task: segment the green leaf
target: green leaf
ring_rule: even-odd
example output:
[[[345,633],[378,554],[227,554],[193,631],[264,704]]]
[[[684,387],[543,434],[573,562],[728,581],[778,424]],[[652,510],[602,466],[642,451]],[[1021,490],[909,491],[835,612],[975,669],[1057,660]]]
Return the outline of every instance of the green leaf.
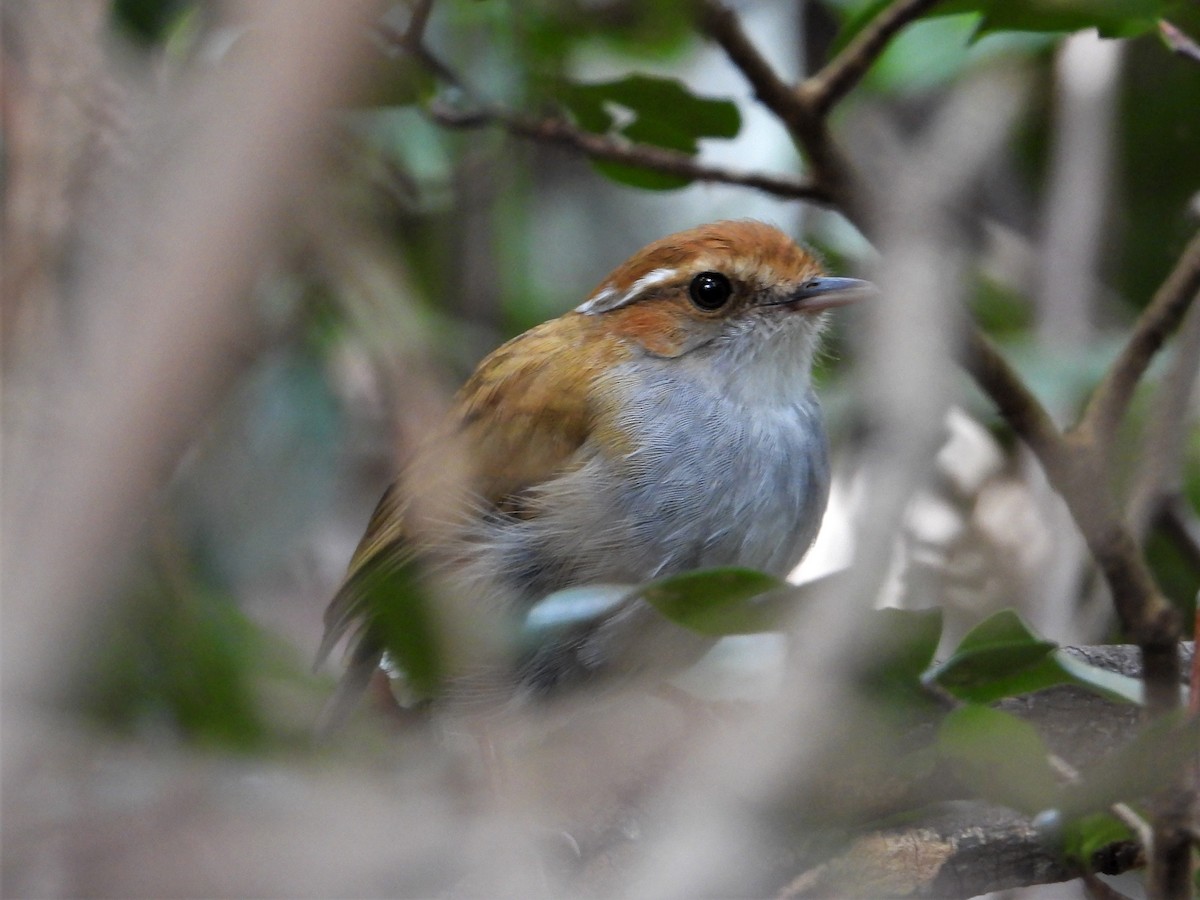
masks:
[[[111,20],[126,36],[147,47],[169,40],[172,31],[183,20],[192,16],[198,5],[191,0],[114,0],[110,8]]]
[[[955,15],[976,14],[980,17],[973,40],[997,32],[1014,31],[1056,34],[1096,27],[1102,37],[1132,37],[1152,30],[1158,18],[1164,15],[1169,4],[1163,0],[946,0],[919,19],[919,23]],[[850,14],[846,19],[831,49],[831,53],[839,52],[890,4],[892,0],[872,0]]]
[[[1144,701],[1144,686],[1142,680],[1091,665],[1062,650],[1058,650],[1053,655],[1054,661],[1062,670],[1064,683],[1070,683],[1090,690],[1106,698],[1141,705]]]
[[[416,567],[412,562],[398,563],[391,559],[377,561],[355,575],[355,589],[361,594],[368,620],[377,631],[385,649],[404,673],[408,683],[417,694],[428,697],[436,694],[444,675],[444,670],[438,625],[428,597],[420,583]]]
[[[420,61],[410,55],[390,56],[380,53],[369,56],[366,61],[366,69],[356,96],[351,104],[358,107],[389,107],[414,105],[431,97],[436,89],[436,79]]]
[[[703,634],[714,637],[739,634],[750,634],[777,630],[792,605],[792,593],[781,589],[787,587],[786,583],[770,575],[750,569],[730,567],[695,571],[655,581],[640,589],[640,595],[668,619]]]
[[[945,719],[939,731],[938,748],[960,780],[982,798],[1030,815],[1057,804],[1060,792],[1055,774],[1047,761],[1048,751],[1033,726],[1012,715],[980,705],[968,704],[953,711]]]
[[[698,97],[677,80],[636,74],[609,82],[585,84],[567,82],[558,87],[555,94],[582,128],[596,133],[620,136],[631,141],[694,155],[699,151],[698,141],[703,138],[733,138],[741,128],[740,112],[732,101]],[[623,163],[596,161],[595,168],[613,180],[644,189],[673,189],[685,186],[692,180],[684,176],[656,172]]]
[[[967,633],[959,644],[959,652],[978,650],[1001,644],[1028,642],[1038,642],[1037,638],[1013,610],[1001,610],[978,624]]]
[[[970,631],[950,658],[929,670],[924,677],[927,683],[934,683],[960,699],[972,702],[986,703],[1011,695],[1030,692],[1061,683],[1065,680],[1062,671],[1048,655],[1058,647],[1055,643],[1037,639],[1012,610],[1004,610],[990,617]]]
[[[1116,802],[1133,802],[1167,787],[1200,750],[1200,721],[1181,712],[1161,717],[1147,724],[1132,741],[1097,763],[1089,766],[1078,783],[1072,784],[1066,792],[1062,806],[1066,815],[1073,817],[1103,811]]]
[[[685,187],[692,183],[692,179],[680,175],[676,175],[616,162],[598,160],[593,162],[593,167],[606,177],[615,182],[644,190],[673,190]]]
[[[924,682],[935,684],[963,701],[989,703],[1007,697],[1030,693],[1059,685],[1070,684],[1089,690],[1108,699],[1141,704],[1144,691],[1139,680],[1091,665],[1058,648],[1056,644],[1037,638],[1012,610],[1004,610],[990,617],[968,633],[950,658],[930,669],[923,677]]]
[[[879,701],[883,712],[898,712],[911,711],[912,707],[927,708],[934,700],[922,686],[921,677],[932,661],[938,645],[942,628],[942,610],[903,610],[887,608],[873,612],[870,626],[877,637],[869,642],[872,649],[857,676],[858,685],[870,696]]]
[[[741,120],[736,104],[731,101],[696,96],[679,80],[639,74],[635,74],[625,78],[610,82],[585,86],[590,90],[596,90],[609,102],[614,103],[635,113],[637,121],[651,119],[676,131],[696,137],[734,138],[740,130]]]
[[[1114,844],[1133,840],[1134,836],[1130,828],[1114,816],[1107,813],[1097,813],[1070,820],[1063,830],[1062,850],[1064,854],[1089,870],[1095,870],[1094,859],[1097,853]]]
[[[980,0],[980,2],[961,4],[967,8],[973,8],[984,14],[976,36],[999,31],[1069,32],[1096,27],[1102,37],[1131,37],[1152,30],[1165,5],[1159,0]]]
[[[272,736],[256,693],[266,665],[279,658],[269,635],[243,613],[228,595],[187,581],[151,577],[115,605],[112,619],[94,633],[78,697],[84,711],[113,728],[133,731],[151,723],[160,729],[165,725],[192,742],[238,750],[260,749]]]

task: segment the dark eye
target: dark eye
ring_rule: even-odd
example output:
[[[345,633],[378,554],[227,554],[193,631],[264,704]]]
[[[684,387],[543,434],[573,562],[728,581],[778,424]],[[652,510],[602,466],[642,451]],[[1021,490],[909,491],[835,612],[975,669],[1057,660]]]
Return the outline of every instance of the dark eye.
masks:
[[[732,287],[728,279],[723,274],[716,272],[705,272],[695,276],[690,285],[689,292],[693,303],[701,309],[710,311],[719,309],[726,304],[732,294]]]

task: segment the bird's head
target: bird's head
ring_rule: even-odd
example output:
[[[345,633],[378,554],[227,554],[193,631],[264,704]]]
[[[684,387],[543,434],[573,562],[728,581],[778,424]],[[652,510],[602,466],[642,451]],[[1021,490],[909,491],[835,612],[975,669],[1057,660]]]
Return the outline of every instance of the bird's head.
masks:
[[[776,228],[754,220],[716,222],[672,235],[648,245],[610,274],[577,310],[581,315],[603,319],[606,329],[650,357],[678,360],[711,368],[720,376],[732,378],[735,371],[760,371],[771,380],[788,379],[799,370],[807,378],[826,309],[855,301],[874,290],[866,281],[825,276],[820,260]]]

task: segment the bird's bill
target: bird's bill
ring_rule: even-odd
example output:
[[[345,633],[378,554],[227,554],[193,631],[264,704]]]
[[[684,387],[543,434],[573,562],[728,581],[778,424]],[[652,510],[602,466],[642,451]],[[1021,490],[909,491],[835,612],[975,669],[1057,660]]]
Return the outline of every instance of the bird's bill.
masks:
[[[872,283],[859,279],[843,277],[822,276],[807,280],[797,289],[782,299],[768,305],[786,305],[798,311],[815,312],[846,305],[877,295],[878,291]]]

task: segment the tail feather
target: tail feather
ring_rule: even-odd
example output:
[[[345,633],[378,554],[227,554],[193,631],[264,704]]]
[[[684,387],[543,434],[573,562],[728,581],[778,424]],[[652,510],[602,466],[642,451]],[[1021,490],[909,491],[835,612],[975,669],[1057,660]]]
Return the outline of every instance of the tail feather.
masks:
[[[319,737],[326,737],[335,732],[343,726],[363,695],[372,676],[382,660],[383,651],[380,643],[368,632],[361,636],[340,679],[334,692],[323,708],[317,720],[316,731]],[[328,634],[322,644],[321,660],[327,655],[336,637],[330,643]]]

